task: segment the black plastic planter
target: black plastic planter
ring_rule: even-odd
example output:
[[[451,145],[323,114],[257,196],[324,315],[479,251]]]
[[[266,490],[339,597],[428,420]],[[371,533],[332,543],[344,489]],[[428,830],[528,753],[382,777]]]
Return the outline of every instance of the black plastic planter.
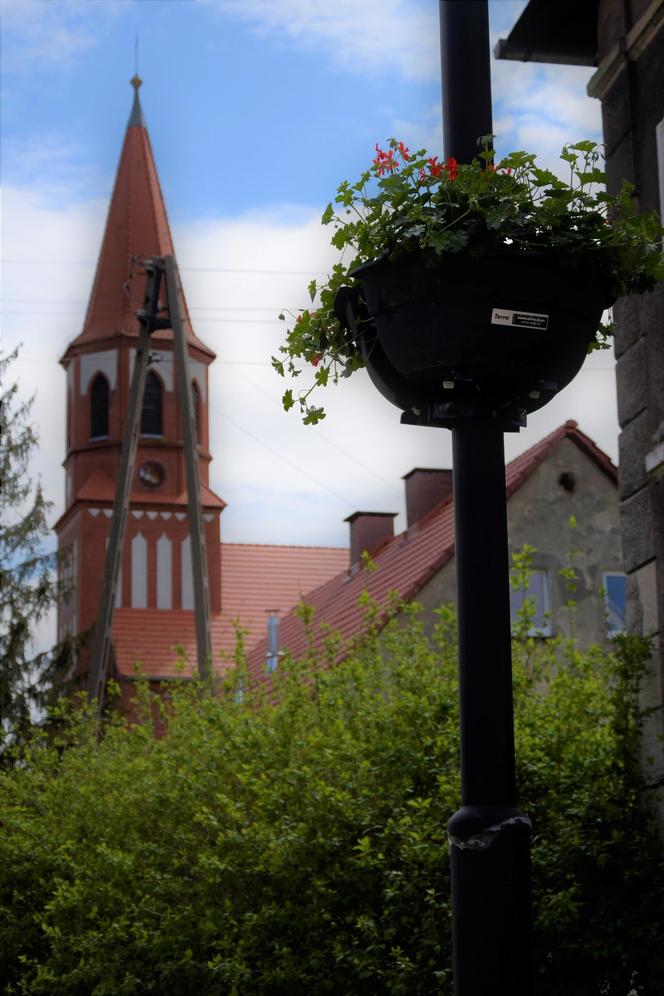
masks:
[[[362,289],[342,289],[335,300],[336,313],[358,341],[371,379],[383,395],[404,411],[437,410],[440,422],[466,416],[500,416],[515,420],[540,407],[570,382],[580,369],[604,309],[612,302],[602,280],[545,253],[504,250],[496,255],[477,259],[462,253],[436,259],[433,266],[419,253],[391,261],[386,258],[359,266],[353,273]]]

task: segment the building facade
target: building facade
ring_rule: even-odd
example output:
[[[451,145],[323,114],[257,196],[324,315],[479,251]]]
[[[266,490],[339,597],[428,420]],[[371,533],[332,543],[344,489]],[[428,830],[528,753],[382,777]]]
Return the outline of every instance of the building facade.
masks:
[[[97,618],[139,327],[135,312],[142,307],[146,281],[140,260],[150,256],[176,255],[139,94],[140,80],[135,76],[133,102],[119,163],[84,326],[68,347],[61,361],[66,371],[66,403],[65,510],[56,525],[59,549],[69,551],[66,566],[72,593],[59,605],[58,636],[87,634],[87,644],[77,658],[77,682],[85,685],[91,633]],[[194,606],[181,409],[174,373],[173,333],[167,329],[152,333],[150,362],[141,414],[140,430],[113,625],[113,675],[130,692],[137,665],[154,680],[167,680],[196,661]],[[254,643],[267,628],[267,609],[286,610],[307,590],[338,571],[347,561],[347,551],[333,548],[258,547],[242,544],[221,545],[220,525],[224,502],[209,488],[209,368],[216,355],[193,331],[185,296],[180,287],[179,302],[186,338],[197,431],[197,453],[206,544],[214,665],[222,671],[235,644],[236,618]]]
[[[608,645],[612,636],[624,629],[625,585],[621,554],[617,467],[572,420],[509,463],[506,469],[507,516],[510,554],[519,554],[526,544],[533,550],[530,591],[536,602],[535,632],[543,638],[570,634],[569,600],[574,600],[574,634],[582,645]],[[350,515],[351,565],[305,598],[313,611],[313,624],[306,628],[299,613],[289,612],[281,619],[279,648],[296,656],[307,654],[311,639],[322,648],[330,631],[340,638],[338,656],[341,660],[362,637],[367,622],[362,605],[367,595],[379,609],[378,620],[388,621],[390,604],[395,596],[406,602],[416,600],[422,605],[427,626],[435,625],[437,608],[456,599],[454,505],[450,470],[416,469],[405,476],[407,529],[395,537],[392,514],[361,512]],[[250,655],[250,671],[257,682],[265,674],[266,642],[261,642]],[[576,575],[575,590],[570,591],[561,572],[571,567]],[[512,592],[512,610],[516,613],[525,593]],[[372,562],[366,570],[361,551],[367,550]]]
[[[559,0],[555,5],[544,0],[530,0],[508,38],[498,43],[497,57],[517,60],[584,65],[596,67],[587,87],[588,96],[601,101],[609,192],[616,192],[624,179],[633,184],[637,209],[662,213],[664,202],[664,0]],[[621,430],[619,441],[619,483],[623,553],[628,580],[627,623],[630,631],[653,635],[655,650],[652,669],[643,690],[644,705],[651,711],[644,736],[644,754],[650,761],[648,778],[655,791],[664,785],[664,641],[661,636],[664,617],[664,286],[660,283],[651,294],[621,299],[614,307],[618,413]],[[661,793],[661,822],[664,827],[664,793]]]

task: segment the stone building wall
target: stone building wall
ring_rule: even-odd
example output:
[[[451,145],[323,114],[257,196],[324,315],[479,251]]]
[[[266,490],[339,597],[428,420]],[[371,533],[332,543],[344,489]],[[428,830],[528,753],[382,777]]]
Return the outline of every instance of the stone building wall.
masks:
[[[578,574],[575,619],[575,633],[582,645],[608,642],[604,599],[602,593],[604,573],[622,573],[622,561],[618,497],[615,484],[571,440],[563,439],[508,501],[507,510],[510,553],[520,551],[526,543],[536,548],[532,568],[545,571],[547,575],[553,636],[569,633],[568,593],[559,571],[573,562]],[[453,559],[420,591],[417,600],[424,606],[428,619],[433,619],[433,610],[442,603],[455,600],[455,569]],[[570,527],[571,516],[577,525]]]
[[[625,567],[628,577],[628,626],[632,631],[653,634],[656,643],[653,667],[644,691],[644,704],[656,710],[648,722],[643,753],[655,762],[646,769],[653,788],[664,778],[664,642],[661,637],[664,614],[664,285],[660,284],[651,295],[623,299],[615,306],[618,410],[621,433],[619,441],[619,484]],[[662,211],[664,199],[664,4],[661,0],[601,0],[598,12],[598,68],[588,86],[588,94],[601,100],[609,189],[615,193],[624,177],[634,184],[639,209]],[[664,801],[660,811],[664,827]]]

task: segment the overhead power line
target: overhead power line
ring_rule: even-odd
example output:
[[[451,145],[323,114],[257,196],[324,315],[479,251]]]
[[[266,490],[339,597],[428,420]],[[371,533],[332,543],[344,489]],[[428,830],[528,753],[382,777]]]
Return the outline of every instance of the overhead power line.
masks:
[[[195,319],[196,323],[216,323],[239,324],[283,324],[278,318],[270,319],[254,319],[240,318],[236,319],[228,318],[208,318],[200,316]],[[1,309],[0,314],[7,315],[31,315],[44,317],[49,316],[65,316],[76,317],[80,312],[61,311],[15,310],[7,310]],[[97,314],[103,314],[103,312],[97,312]]]
[[[314,270],[274,269],[211,267],[196,267],[178,266],[179,272],[196,272],[242,274],[292,275],[301,276],[325,275],[327,271],[323,270]],[[1,258],[0,263],[35,265],[78,266],[96,266],[96,261],[88,260],[59,260],[16,258]],[[105,267],[113,266],[124,271],[126,268],[125,264],[104,263]]]
[[[64,305],[71,305],[80,308],[85,308],[88,302],[84,300],[53,299],[33,298],[13,298],[3,297],[1,302],[15,304],[40,304],[49,305],[53,304]],[[231,305],[221,306],[214,306],[192,305],[189,310],[200,311],[198,310],[211,311],[265,311],[276,313],[284,309],[278,306],[271,307],[259,306],[235,306]],[[101,302],[104,304],[110,306],[111,302]]]

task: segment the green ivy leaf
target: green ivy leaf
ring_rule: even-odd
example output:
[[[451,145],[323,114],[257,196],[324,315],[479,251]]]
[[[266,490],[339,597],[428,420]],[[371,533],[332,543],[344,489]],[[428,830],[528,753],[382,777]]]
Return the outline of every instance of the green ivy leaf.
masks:
[[[322,407],[307,407],[306,414],[303,420],[303,424],[308,425],[314,425],[326,417]]]

